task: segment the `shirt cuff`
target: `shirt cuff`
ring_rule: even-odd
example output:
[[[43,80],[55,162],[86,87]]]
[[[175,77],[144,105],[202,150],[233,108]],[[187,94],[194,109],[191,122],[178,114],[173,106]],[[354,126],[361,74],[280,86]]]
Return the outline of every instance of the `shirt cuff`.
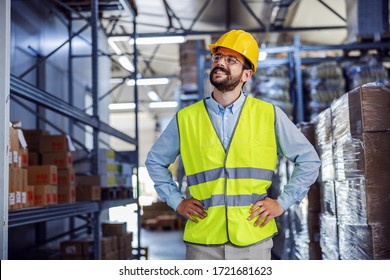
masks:
[[[289,209],[295,202],[295,200],[285,193],[282,193],[277,199],[277,201],[282,207],[285,211]]]
[[[184,198],[183,197],[180,193],[173,193],[169,198],[167,201],[167,203],[172,209],[176,211],[178,206]]]

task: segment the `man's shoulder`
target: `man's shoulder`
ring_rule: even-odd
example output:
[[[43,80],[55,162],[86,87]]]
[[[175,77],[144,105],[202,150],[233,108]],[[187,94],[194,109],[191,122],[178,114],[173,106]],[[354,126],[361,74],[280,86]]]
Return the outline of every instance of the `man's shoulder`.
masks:
[[[250,103],[261,106],[261,105],[266,106],[270,106],[275,107],[274,104],[271,103],[255,97],[248,96],[247,99]]]
[[[198,109],[200,107],[204,107],[204,102],[205,102],[203,98],[202,100],[200,100],[194,103],[180,109],[178,112],[184,112]]]

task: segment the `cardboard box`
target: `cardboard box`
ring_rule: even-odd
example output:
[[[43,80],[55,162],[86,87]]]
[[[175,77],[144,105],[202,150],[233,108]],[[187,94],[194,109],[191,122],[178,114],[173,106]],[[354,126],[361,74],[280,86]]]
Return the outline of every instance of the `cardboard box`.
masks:
[[[24,148],[20,148],[19,151],[20,164],[18,165],[23,168],[27,168],[29,164],[29,154],[28,149]]]
[[[108,177],[105,175],[92,175],[90,176],[76,176],[76,186],[93,186],[91,185],[100,186],[108,186]]]
[[[57,166],[58,169],[64,169],[71,168],[72,166],[72,154],[69,152],[44,152],[46,153],[42,153],[42,164],[45,165],[53,165]]]
[[[339,225],[339,238],[340,258],[343,260],[388,260],[390,257],[390,229],[389,225],[361,226],[363,225]]]
[[[102,225],[102,232],[103,236],[122,236],[127,234],[127,223],[125,222],[103,222]]]
[[[339,139],[346,133],[349,133],[351,136],[360,137],[363,132],[384,132],[390,130],[390,112],[389,108],[390,100],[390,86],[372,86],[367,84],[350,91],[342,96],[331,105],[332,110],[334,138]]]
[[[29,167],[31,165],[42,165],[41,154],[38,152],[30,151],[29,149],[28,156],[28,163]]]
[[[28,184],[31,185],[56,185],[58,181],[57,180],[57,167],[54,165],[43,165],[41,166],[29,166],[27,170],[28,170]]]
[[[22,168],[12,167],[10,167],[9,170],[9,186],[21,188],[24,184],[24,172]]]
[[[53,190],[53,186],[51,185],[35,185],[34,188],[34,205],[37,206],[44,206],[51,205],[52,203],[52,199],[53,195],[52,194]]]
[[[67,259],[70,257],[80,257],[80,259],[93,259],[94,247],[94,241],[91,239],[79,239],[77,240],[69,240],[61,242],[60,246],[61,256],[62,258],[66,258]]]
[[[77,186],[76,189],[76,201],[100,201],[101,199],[101,187],[99,186]]]
[[[122,235],[118,236],[118,249],[120,250],[124,249],[125,250],[130,250],[131,252],[132,248],[133,234],[132,232],[129,232],[124,235]]]
[[[16,209],[15,203],[16,201],[15,195],[15,191],[13,189],[9,189],[8,202],[8,209],[11,210]]]
[[[58,204],[58,186],[54,185],[52,185],[51,194],[51,199],[50,204],[54,205]]]
[[[34,186],[32,185],[25,185],[22,192],[22,202],[23,208],[26,208],[34,206]]]
[[[15,150],[19,150],[19,144],[18,133],[16,129],[11,126],[9,129],[9,147],[11,151]]]
[[[39,152],[41,135],[42,136],[45,135],[49,135],[49,132],[39,129],[27,130],[29,129],[23,129],[23,133],[27,143],[28,148],[30,152]]]
[[[58,185],[58,202],[59,204],[66,203],[75,203],[76,201],[76,189],[74,185]]]
[[[21,169],[22,179],[22,186],[24,187],[28,185],[28,170],[24,168]]]
[[[58,169],[57,172],[58,176],[57,177],[58,186],[62,185],[66,186],[71,185],[75,186],[76,178],[75,171],[73,168],[69,168],[67,169]]]
[[[26,158],[22,158],[27,152],[27,144],[22,130],[19,126],[21,125],[20,122],[15,122],[10,124],[9,137],[9,162],[10,166],[17,167],[26,167],[22,165],[27,163]]]
[[[112,251],[117,249],[116,247],[112,247],[113,242],[111,237],[102,237],[101,240],[101,249],[102,255],[105,255]]]
[[[40,138],[40,149],[39,149],[41,153],[52,152],[67,152],[72,150],[72,145],[70,141],[70,139],[67,135],[61,134],[63,135],[42,135]]]

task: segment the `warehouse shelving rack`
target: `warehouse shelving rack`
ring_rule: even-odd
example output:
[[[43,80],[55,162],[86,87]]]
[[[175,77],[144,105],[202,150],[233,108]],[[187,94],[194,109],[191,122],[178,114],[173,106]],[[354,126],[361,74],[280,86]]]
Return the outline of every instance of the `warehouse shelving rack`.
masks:
[[[390,59],[390,42],[378,42],[356,43],[337,45],[303,45],[302,46],[299,35],[294,35],[294,45],[261,48],[261,51],[264,51],[268,54],[287,54],[285,58],[269,58],[259,63],[258,68],[264,68],[272,66],[288,65],[290,72],[290,78],[291,82],[290,93],[292,99],[295,103],[295,107],[294,122],[298,123],[304,121],[304,104],[303,81],[302,66],[329,61],[337,61],[339,62],[354,58],[347,55],[352,51],[363,51],[376,50],[380,52],[384,59]],[[316,51],[327,51],[330,50],[342,50],[344,55],[332,57],[320,57],[302,58],[301,54],[305,52]]]
[[[95,0],[91,2],[91,18],[81,17],[87,21],[91,29],[92,41],[91,46],[92,52],[91,56],[92,64],[92,90],[93,102],[92,107],[93,111],[92,115],[85,113],[84,110],[77,108],[47,92],[40,89],[33,85],[28,83],[22,79],[26,72],[19,77],[13,75],[9,75],[10,82],[9,85],[10,97],[16,101],[25,100],[29,101],[69,119],[72,124],[81,124],[89,126],[93,128],[93,147],[92,154],[99,146],[99,133],[104,133],[122,140],[128,143],[135,145],[135,151],[132,151],[132,156],[135,156],[135,170],[137,178],[136,193],[136,198],[117,199],[104,201],[84,202],[78,202],[70,204],[66,204],[52,205],[44,207],[35,207],[15,210],[8,212],[8,199],[4,199],[2,204],[2,213],[4,224],[9,226],[3,227],[1,242],[1,258],[4,259],[8,258],[8,228],[18,227],[23,225],[44,223],[48,221],[69,218],[70,222],[70,231],[43,241],[44,242],[49,242],[65,236],[75,236],[82,231],[89,233],[93,233],[94,239],[94,258],[99,259],[101,255],[100,213],[104,210],[114,207],[137,204],[138,229],[140,229],[140,216],[138,174],[138,121],[136,116],[136,136],[133,138],[99,120],[98,113],[98,61],[99,51],[97,47],[97,29],[98,1]],[[69,75],[70,95],[73,94],[71,83],[72,83],[72,52],[69,50]],[[74,218],[80,218],[86,221],[86,224],[74,229]],[[38,64],[28,70],[30,71],[38,66],[64,45],[63,44],[47,56],[40,60]],[[4,4],[4,14],[10,14],[11,1],[7,0]],[[6,173],[4,173],[3,193],[8,194],[7,188],[8,182]],[[97,167],[97,159],[95,154],[93,158],[92,170],[96,173]],[[140,257],[140,230],[138,230],[138,253],[135,257]],[[71,45],[72,39],[78,35],[74,33],[67,42]],[[5,33],[9,44],[9,30],[4,29]],[[10,26],[10,17],[4,17],[8,22],[4,26]],[[9,61],[4,65],[4,69],[9,69]],[[137,93],[135,89],[135,100],[138,100]],[[9,110],[9,103],[6,105]],[[8,116],[5,120],[9,120]],[[7,131],[4,135],[8,135]]]

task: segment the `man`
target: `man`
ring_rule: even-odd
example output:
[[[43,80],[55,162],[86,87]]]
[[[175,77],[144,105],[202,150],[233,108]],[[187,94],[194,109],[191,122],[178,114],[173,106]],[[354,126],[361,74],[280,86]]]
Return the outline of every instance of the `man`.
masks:
[[[243,85],[255,74],[258,58],[258,45],[252,35],[242,30],[231,30],[220,37],[216,43],[209,45],[213,61],[210,74],[210,81],[215,88],[210,97],[180,110],[172,120],[148,153],[146,166],[160,197],[187,220],[183,238],[186,244],[186,259],[271,259],[272,237],[278,232],[274,218],[279,216],[292,205],[301,201],[318,176],[320,161],[313,147],[297,128],[280,109],[271,104],[245,95],[242,91]],[[295,163],[295,169],[282,194],[275,200],[266,196],[277,162],[279,153]],[[167,167],[173,162],[180,153],[187,178],[190,197],[185,199],[175,184]]]

